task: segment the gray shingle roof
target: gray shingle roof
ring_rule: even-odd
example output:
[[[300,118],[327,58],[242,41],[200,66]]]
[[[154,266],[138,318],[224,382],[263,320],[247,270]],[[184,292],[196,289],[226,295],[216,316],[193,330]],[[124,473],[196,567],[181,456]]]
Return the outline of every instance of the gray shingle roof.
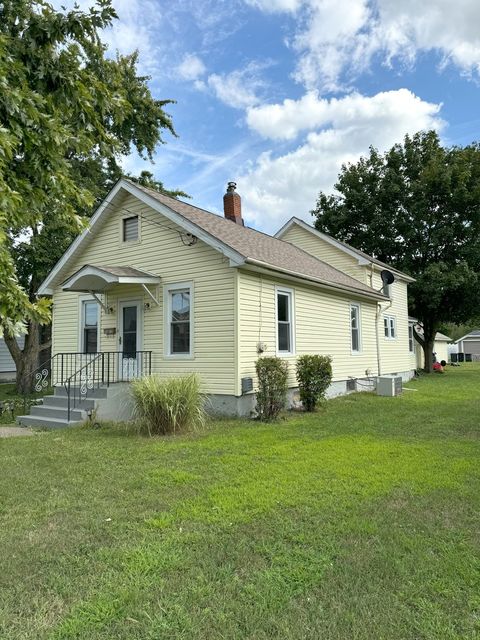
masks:
[[[276,270],[292,272],[304,278],[332,285],[339,288],[364,294],[383,300],[384,296],[366,285],[329,265],[290,243],[278,239],[256,230],[238,225],[220,216],[134,183],[133,185],[172,210],[235,251],[248,261],[264,263],[266,267]]]
[[[151,277],[153,275],[147,272],[142,271],[132,267],[114,266],[99,266],[95,265],[96,268],[115,276],[124,277],[139,277],[139,278],[147,276]]]

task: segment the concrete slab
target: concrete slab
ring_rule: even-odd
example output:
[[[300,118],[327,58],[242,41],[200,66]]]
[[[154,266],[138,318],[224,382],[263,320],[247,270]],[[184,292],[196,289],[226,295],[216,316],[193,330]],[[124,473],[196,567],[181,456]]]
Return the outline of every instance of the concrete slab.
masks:
[[[34,435],[34,431],[28,428],[16,426],[4,426],[0,425],[0,438],[15,437],[29,436]]]

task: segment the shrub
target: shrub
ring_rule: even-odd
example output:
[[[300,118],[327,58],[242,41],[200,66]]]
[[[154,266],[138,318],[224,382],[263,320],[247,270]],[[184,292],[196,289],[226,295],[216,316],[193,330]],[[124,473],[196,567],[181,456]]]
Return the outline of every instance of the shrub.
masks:
[[[331,357],[318,355],[304,355],[297,358],[296,369],[296,375],[299,387],[300,398],[306,411],[314,411],[318,402],[325,397],[325,393],[331,383],[332,377]]]
[[[276,357],[260,357],[255,364],[258,380],[258,390],[256,396],[257,402],[256,409],[259,419],[265,421],[269,421],[277,418],[281,410],[285,407],[288,384],[288,364],[286,361]]]
[[[205,398],[201,392],[199,378],[194,374],[181,377],[163,379],[159,376],[153,375],[133,380],[131,384],[131,391],[135,408],[135,415],[139,419],[141,426],[146,426],[149,435],[175,433],[182,430],[193,429],[205,425],[205,412],[204,408]]]

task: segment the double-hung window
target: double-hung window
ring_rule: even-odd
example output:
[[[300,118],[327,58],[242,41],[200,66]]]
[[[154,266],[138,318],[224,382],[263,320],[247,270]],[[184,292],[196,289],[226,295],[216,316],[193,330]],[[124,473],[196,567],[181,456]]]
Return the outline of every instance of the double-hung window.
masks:
[[[192,348],[192,336],[193,302],[192,287],[189,283],[184,285],[173,285],[166,288],[167,298],[166,302],[167,314],[167,354],[171,356],[191,356],[193,351]]]
[[[386,339],[396,339],[396,320],[395,316],[391,316],[385,315],[384,318],[384,334]]]
[[[415,350],[415,346],[413,329],[413,325],[409,325],[408,329],[409,347],[409,352],[414,354]]]
[[[82,317],[81,324],[82,340],[81,349],[83,353],[94,353],[98,352],[99,306],[97,302],[93,300],[84,300],[82,303]]]
[[[351,334],[351,348],[353,353],[359,353],[361,350],[361,337],[360,314],[360,306],[357,304],[351,304],[350,307]]]
[[[294,352],[294,338],[293,315],[293,292],[288,289],[282,289],[278,288],[276,291],[276,305],[277,327],[277,353],[281,355],[292,355]]]

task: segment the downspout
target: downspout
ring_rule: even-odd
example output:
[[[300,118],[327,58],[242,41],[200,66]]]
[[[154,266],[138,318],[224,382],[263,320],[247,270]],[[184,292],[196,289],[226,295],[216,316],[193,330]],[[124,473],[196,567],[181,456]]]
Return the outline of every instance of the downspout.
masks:
[[[376,324],[376,337],[377,359],[377,375],[381,377],[381,359],[380,342],[379,327],[379,323],[380,315],[389,309],[393,303],[391,299],[386,307],[382,309],[381,302],[377,303]]]

